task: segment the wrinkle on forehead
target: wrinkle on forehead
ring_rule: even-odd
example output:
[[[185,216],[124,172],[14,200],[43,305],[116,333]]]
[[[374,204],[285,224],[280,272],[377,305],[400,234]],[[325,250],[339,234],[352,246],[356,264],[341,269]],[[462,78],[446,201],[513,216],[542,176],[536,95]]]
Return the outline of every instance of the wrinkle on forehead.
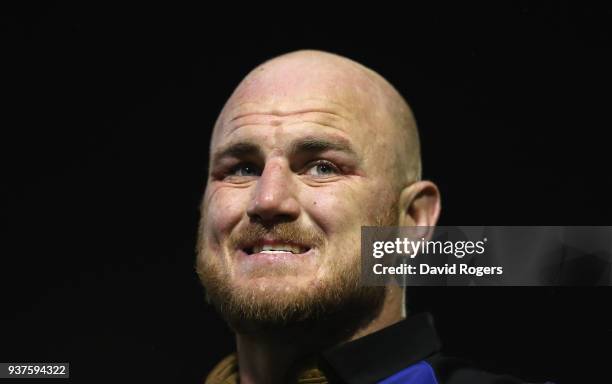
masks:
[[[226,121],[230,122],[239,118],[253,114],[272,114],[278,116],[285,116],[298,113],[309,112],[309,111],[334,114],[341,116],[348,116],[352,111],[340,102],[329,98],[319,97],[308,97],[301,99],[291,99],[289,104],[286,100],[284,104],[278,100],[275,107],[254,101],[248,101],[234,104],[225,114],[227,117]],[[291,109],[291,104],[299,104],[299,109]]]
[[[299,122],[304,123],[308,122],[324,126],[331,128],[343,130],[343,127],[350,123],[350,116],[348,112],[337,108],[305,106],[303,104],[299,109],[283,110],[269,110],[254,103],[249,103],[248,107],[243,104],[238,106],[229,112],[226,121],[221,124],[224,130],[224,135],[229,135],[239,128],[251,125],[261,125],[268,124],[272,126],[285,125],[289,125]]]

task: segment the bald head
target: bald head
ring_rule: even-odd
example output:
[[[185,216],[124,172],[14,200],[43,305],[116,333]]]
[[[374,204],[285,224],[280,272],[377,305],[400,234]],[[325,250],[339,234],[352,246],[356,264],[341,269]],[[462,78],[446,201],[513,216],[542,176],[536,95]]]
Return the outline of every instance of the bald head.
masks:
[[[381,76],[367,67],[344,57],[321,51],[303,50],[282,55],[264,63],[252,70],[238,86],[225,105],[216,123],[211,146],[218,142],[221,133],[242,117],[250,115],[263,114],[286,116],[305,111],[328,111],[332,113],[322,119],[333,125],[335,112],[346,118],[347,125],[359,123],[360,131],[354,133],[369,147],[363,149],[368,156],[387,157],[389,161],[387,172],[392,170],[398,188],[421,178],[420,148],[417,127],[412,113],[407,103],[395,88]]]

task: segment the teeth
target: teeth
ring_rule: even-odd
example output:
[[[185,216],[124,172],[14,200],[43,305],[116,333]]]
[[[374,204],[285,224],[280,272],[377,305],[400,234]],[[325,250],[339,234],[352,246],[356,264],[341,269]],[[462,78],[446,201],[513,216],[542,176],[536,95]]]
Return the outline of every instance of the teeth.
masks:
[[[287,244],[272,244],[268,245],[258,246],[253,247],[253,253],[277,253],[290,252],[296,254],[303,253],[305,250],[301,247],[293,245]]]

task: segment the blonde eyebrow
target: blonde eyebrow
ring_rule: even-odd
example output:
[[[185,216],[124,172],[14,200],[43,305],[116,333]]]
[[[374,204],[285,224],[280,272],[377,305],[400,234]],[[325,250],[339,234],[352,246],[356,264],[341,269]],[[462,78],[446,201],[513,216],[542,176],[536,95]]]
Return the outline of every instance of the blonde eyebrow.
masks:
[[[358,157],[356,152],[348,141],[344,139],[332,139],[316,137],[305,137],[297,140],[290,145],[290,153],[311,152],[322,152],[330,150],[345,152],[354,156]]]
[[[221,148],[213,153],[212,158],[213,164],[224,158],[229,157],[234,157],[239,158],[251,156],[262,156],[263,154],[262,150],[258,145],[251,142],[245,141],[241,141],[239,142],[233,143]]]

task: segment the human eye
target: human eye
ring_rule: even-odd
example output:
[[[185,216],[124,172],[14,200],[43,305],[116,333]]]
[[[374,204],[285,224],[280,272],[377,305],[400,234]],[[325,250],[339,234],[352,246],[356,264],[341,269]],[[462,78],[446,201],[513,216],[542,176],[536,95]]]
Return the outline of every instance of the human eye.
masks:
[[[332,163],[328,161],[323,160],[319,160],[312,163],[307,167],[305,174],[311,176],[321,178],[335,176],[341,173],[337,166]]]
[[[262,175],[259,167],[251,163],[240,163],[230,168],[226,173],[224,178],[229,179],[244,178],[255,177]]]

